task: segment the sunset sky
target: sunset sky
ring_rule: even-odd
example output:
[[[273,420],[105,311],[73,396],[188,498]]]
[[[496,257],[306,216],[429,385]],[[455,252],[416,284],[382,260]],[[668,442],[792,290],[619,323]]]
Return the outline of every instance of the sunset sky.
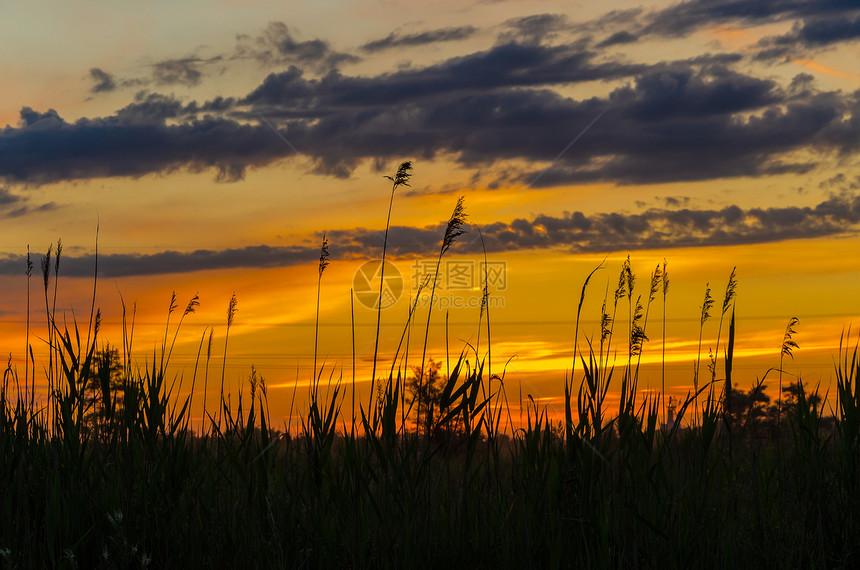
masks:
[[[724,289],[734,266],[738,276],[735,380],[744,391],[778,362],[788,319],[798,317],[797,348],[785,370],[828,388],[841,335],[860,326],[860,12],[854,0],[695,0],[679,3],[516,1],[370,2],[238,0],[129,3],[10,1],[0,8],[2,98],[0,111],[0,348],[22,372],[27,302],[26,255],[28,244],[36,267],[31,282],[31,338],[38,371],[46,365],[44,299],[39,263],[49,246],[62,239],[58,306],[68,321],[88,319],[98,238],[97,304],[104,314],[102,341],[119,345],[122,303],[137,305],[133,349],[141,364],[163,337],[171,291],[181,307],[171,318],[171,334],[186,303],[198,293],[201,307],[183,322],[171,363],[187,393],[201,341],[215,327],[209,378],[221,375],[228,302],[235,291],[239,305],[227,348],[227,387],[235,394],[254,366],[267,382],[273,416],[286,418],[295,384],[300,408],[312,373],[318,265],[323,232],[328,237],[331,263],[321,278],[319,361],[325,377],[352,382],[351,306],[355,322],[358,398],[367,401],[376,322],[363,279],[381,254],[393,174],[405,159],[413,162],[411,185],[394,194],[388,255],[402,278],[400,297],[381,313],[380,368],[389,370],[421,272],[438,254],[447,219],[462,195],[469,222],[443,261],[437,295],[449,307],[447,336],[451,358],[478,341],[483,245],[492,274],[489,285],[493,373],[503,373],[512,406],[526,393],[556,411],[573,357],[574,323],[583,280],[599,264],[586,293],[578,346],[598,337],[603,299],[611,310],[621,267],[628,254],[637,278],[633,296],[647,302],[650,273],[666,259],[670,282],[662,337],[662,293],[650,305],[639,388],[659,387],[663,342],[670,393],[681,396],[691,389],[705,287],[717,301],[703,332],[702,373],[709,349],[723,355],[728,314],[716,346]],[[428,312],[420,298],[409,342],[409,365],[419,364]],[[432,312],[428,355],[444,359],[446,309]],[[627,298],[619,302],[613,349],[626,364]],[[486,329],[477,350],[486,357]]]

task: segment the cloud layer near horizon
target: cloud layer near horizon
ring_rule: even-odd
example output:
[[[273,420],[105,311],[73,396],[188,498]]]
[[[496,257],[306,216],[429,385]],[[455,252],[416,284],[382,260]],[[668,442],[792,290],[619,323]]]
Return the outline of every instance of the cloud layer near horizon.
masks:
[[[636,214],[600,213],[589,216],[577,211],[559,216],[540,215],[530,219],[518,218],[508,222],[495,222],[482,226],[483,246],[474,228],[466,226],[467,234],[455,241],[451,255],[480,255],[484,252],[496,255],[519,250],[561,250],[575,253],[588,252],[608,253],[641,250],[768,243],[786,240],[860,233],[860,178],[850,185],[855,191],[844,190],[813,207],[755,208],[745,209],[735,206],[711,210],[695,210],[687,208],[652,208]],[[318,262],[319,248],[315,246],[282,247],[258,245],[224,250],[168,251],[151,254],[101,254],[98,259],[99,274],[104,277],[126,277],[240,268],[273,268]],[[434,258],[438,253],[446,223],[424,227],[392,226],[389,233],[388,256],[395,259]],[[382,249],[382,234],[376,230],[358,229],[328,231],[329,247],[333,262],[348,260],[367,260]],[[65,255],[62,262],[63,274],[70,277],[91,277],[95,266],[94,255]],[[26,267],[26,256],[0,255],[0,275],[23,275]]]

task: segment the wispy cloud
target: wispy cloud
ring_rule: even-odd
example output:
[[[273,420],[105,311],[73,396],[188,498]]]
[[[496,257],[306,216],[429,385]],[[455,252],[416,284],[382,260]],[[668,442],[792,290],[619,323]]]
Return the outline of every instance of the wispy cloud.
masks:
[[[344,64],[358,62],[361,58],[351,54],[337,51],[326,41],[319,39],[298,41],[284,22],[271,22],[261,34],[253,37],[245,34],[238,35],[234,58],[249,58],[268,66],[293,64],[319,71],[326,71]]]
[[[406,34],[392,33],[383,38],[369,41],[360,47],[365,52],[375,52],[400,47],[408,47],[467,39],[477,32],[477,28],[473,26],[459,26]]]

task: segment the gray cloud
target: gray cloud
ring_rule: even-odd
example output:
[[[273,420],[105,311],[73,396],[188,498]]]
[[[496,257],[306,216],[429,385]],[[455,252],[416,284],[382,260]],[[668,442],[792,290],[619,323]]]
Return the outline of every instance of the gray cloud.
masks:
[[[13,194],[6,188],[0,187],[0,207],[7,206],[18,202],[22,199],[18,196]]]
[[[152,68],[153,78],[157,85],[173,85],[177,84],[189,86],[193,86],[197,85],[202,81],[203,73],[200,68],[205,61],[198,58],[183,58],[166,60],[153,64]]]
[[[318,39],[303,41],[299,41],[295,39],[287,26],[282,22],[271,22],[260,36],[252,37],[243,34],[237,36],[237,45],[234,57],[241,58],[250,58],[268,66],[293,64],[321,71],[326,71],[344,64],[359,62],[361,58],[347,53],[339,52],[333,49],[328,42]]]
[[[855,13],[859,10],[855,0],[689,0],[650,14],[643,32],[666,36],[683,36],[701,27],[724,23],[739,23],[749,25],[811,17],[820,17]]]
[[[426,31],[417,33],[407,34],[392,33],[384,38],[370,41],[364,44],[361,49],[367,52],[375,52],[398,47],[411,47],[421,45],[461,40],[471,37],[478,29],[472,26],[460,26]]]
[[[838,17],[809,19],[802,22],[797,22],[789,33],[777,36],[766,37],[759,41],[756,47],[758,51],[755,58],[762,60],[798,57],[807,53],[839,43],[855,42],[860,40],[860,8],[854,16],[846,15]]]
[[[508,29],[501,34],[499,39],[502,43],[515,42],[535,43],[540,44],[554,39],[561,31],[570,29],[571,26],[566,16],[559,14],[539,14],[509,20],[504,24]]]
[[[52,201],[35,207],[27,204],[27,198],[12,193],[6,188],[0,187],[0,219],[9,219],[23,216],[27,214],[52,211],[58,208],[57,204]]]
[[[622,30],[614,33],[599,43],[598,43],[596,47],[601,48],[624,44],[633,43],[639,40],[637,36],[627,31]]]
[[[636,250],[767,243],[778,241],[837,235],[860,232],[860,195],[846,192],[833,196],[813,207],[752,208],[745,210],[737,206],[706,210],[653,208],[638,214],[610,213],[587,215],[580,212],[566,213],[561,216],[540,215],[530,220],[519,218],[508,223],[498,222],[484,226],[482,230],[487,251],[494,253],[525,249],[562,249],[572,252],[620,252]],[[429,256],[437,252],[444,224],[422,228],[391,227],[389,252],[398,257]],[[331,242],[348,251],[359,252],[378,247],[378,237],[373,231],[361,230],[330,232]],[[481,241],[464,239],[453,246],[453,252],[481,254]]]
[[[361,161],[408,156],[430,158],[441,152],[453,153],[465,166],[489,165],[503,159],[549,160],[598,115],[602,115],[574,152],[564,155],[539,181],[542,186],[604,179],[628,184],[808,172],[817,164],[812,157],[802,162],[788,157],[798,149],[848,154],[860,147],[860,94],[819,93],[808,80],[785,90],[774,82],[734,72],[710,56],[644,67],[634,83],[614,90],[605,98],[571,99],[546,88],[528,87],[539,82],[633,72],[622,65],[591,66],[587,55],[538,46],[509,45],[421,70],[382,75],[374,78],[347,77],[333,72],[320,79],[306,79],[298,68],[270,76],[243,100],[218,99],[201,104],[184,104],[173,98],[145,92],[113,116],[67,123],[53,110],[42,113],[24,107],[20,127],[0,130],[0,176],[9,183],[36,183],[108,176],[137,176],[183,168],[195,171],[215,169],[219,180],[240,180],[246,169],[289,157],[290,151],[259,119],[258,112],[279,124],[281,134],[315,161],[317,172],[346,177]],[[525,172],[517,180],[530,182],[536,173]]]
[[[181,273],[209,270],[240,268],[261,268],[289,266],[309,262],[319,257],[319,247],[279,247],[260,245],[218,251],[210,250],[199,250],[191,252],[166,251],[153,254],[102,254],[98,256],[99,275],[103,277],[119,277]],[[62,274],[71,277],[91,277],[95,266],[95,257],[91,255],[76,255],[65,254],[62,259]],[[7,255],[0,258],[0,275],[14,275],[23,273],[26,263],[26,256]],[[334,247],[331,252],[336,255]]]
[[[197,171],[214,168],[218,181],[239,180],[247,167],[271,162],[284,156],[284,148],[268,128],[208,116],[169,126],[164,120],[141,120],[130,113],[101,119],[83,119],[67,124],[53,109],[42,114],[25,107],[21,112],[22,123],[20,127],[0,130],[0,177],[18,183],[41,184],[57,181],[119,176],[135,177],[157,172],[167,172],[181,168]]]
[[[117,87],[117,84],[112,74],[106,72],[98,68],[90,68],[90,76],[94,83],[90,91],[95,94],[98,93],[114,91]]]

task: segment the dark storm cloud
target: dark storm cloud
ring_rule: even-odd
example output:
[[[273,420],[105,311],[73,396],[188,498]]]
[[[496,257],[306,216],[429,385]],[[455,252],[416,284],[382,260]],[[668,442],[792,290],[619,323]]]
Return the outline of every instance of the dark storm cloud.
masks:
[[[94,83],[91,89],[91,93],[98,93],[114,91],[117,88],[117,84],[112,74],[106,72],[99,68],[90,68],[90,76]]]
[[[261,35],[253,38],[247,35],[238,35],[236,51],[234,57],[241,58],[251,58],[265,65],[282,65],[293,64],[318,70],[326,70],[338,67],[343,64],[354,63],[360,61],[359,57],[334,50],[328,42],[318,39],[299,41],[295,39],[287,26],[282,22],[270,22]]]
[[[460,27],[452,27],[426,31],[417,33],[407,34],[392,33],[384,38],[370,41],[364,44],[361,49],[367,52],[375,52],[398,47],[407,47],[444,42],[462,40],[471,37],[478,29],[472,26],[462,26]]]

